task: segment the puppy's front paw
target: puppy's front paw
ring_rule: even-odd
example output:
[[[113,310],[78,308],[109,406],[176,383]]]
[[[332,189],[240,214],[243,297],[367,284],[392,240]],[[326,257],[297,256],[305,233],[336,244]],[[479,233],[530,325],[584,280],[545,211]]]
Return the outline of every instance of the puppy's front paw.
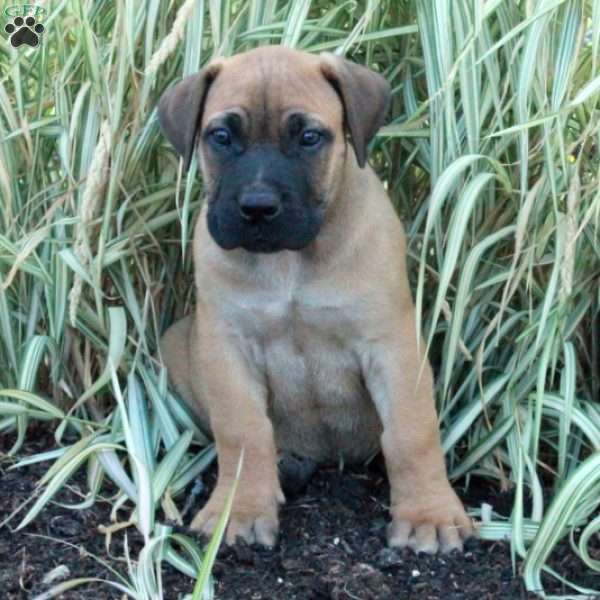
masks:
[[[234,544],[240,538],[249,544],[257,543],[261,545],[270,547],[275,545],[279,528],[278,515],[278,505],[284,501],[283,495],[278,486],[273,491],[266,491],[262,488],[254,489],[240,481],[233,504],[226,532],[225,540],[228,545]],[[225,507],[230,488],[218,485],[202,510],[198,512],[191,524],[190,528],[207,536],[212,534]]]
[[[412,494],[410,498],[403,498],[402,502],[391,507],[392,521],[388,527],[388,542],[391,547],[409,547],[416,552],[433,553],[440,551],[446,553],[456,550],[462,551],[464,540],[473,534],[473,526],[460,501],[448,484],[447,490],[442,490],[437,494],[430,493],[426,495]]]

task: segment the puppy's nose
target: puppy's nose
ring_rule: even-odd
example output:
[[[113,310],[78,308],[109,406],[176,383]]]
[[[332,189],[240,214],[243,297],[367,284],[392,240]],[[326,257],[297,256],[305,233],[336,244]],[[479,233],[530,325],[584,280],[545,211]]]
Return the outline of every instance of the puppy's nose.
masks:
[[[242,193],[238,200],[240,213],[243,218],[248,221],[273,220],[281,211],[281,200],[279,195],[272,191],[247,191]]]

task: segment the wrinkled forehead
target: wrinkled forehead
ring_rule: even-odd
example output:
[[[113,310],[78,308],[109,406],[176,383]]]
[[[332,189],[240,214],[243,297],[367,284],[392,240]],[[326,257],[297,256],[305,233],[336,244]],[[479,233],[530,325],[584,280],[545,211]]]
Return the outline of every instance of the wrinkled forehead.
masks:
[[[274,135],[285,119],[292,113],[306,113],[322,121],[324,125],[335,129],[342,126],[343,111],[341,102],[335,90],[321,72],[319,57],[280,49],[276,51],[256,51],[231,58],[226,60],[210,88],[205,105],[202,123],[203,127],[213,119],[229,111],[246,113],[251,130],[263,130],[266,126]]]

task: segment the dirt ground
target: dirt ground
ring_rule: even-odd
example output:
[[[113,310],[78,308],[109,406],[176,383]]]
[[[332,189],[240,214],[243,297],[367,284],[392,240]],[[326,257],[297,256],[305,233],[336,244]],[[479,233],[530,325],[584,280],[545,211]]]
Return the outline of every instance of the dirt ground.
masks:
[[[472,540],[468,542],[464,553],[441,556],[414,555],[409,551],[396,551],[386,548],[384,539],[388,488],[382,469],[378,465],[339,473],[335,468],[319,470],[305,491],[288,501],[281,514],[281,534],[278,546],[273,551],[240,545],[220,551],[213,573],[216,580],[216,598],[220,600],[396,600],[481,600],[496,599],[517,600],[536,597],[525,592],[520,579],[514,577],[508,544]],[[9,527],[0,528],[0,597],[9,600],[31,598],[49,587],[41,582],[45,574],[61,564],[69,568],[69,577],[108,577],[107,570],[91,558],[90,553],[110,562],[113,568],[126,574],[126,565],[113,558],[122,555],[122,535],[115,535],[109,558],[97,526],[109,524],[110,505],[100,502],[88,510],[73,511],[52,503],[23,532],[13,533]],[[8,472],[11,460],[0,460],[0,522],[28,497],[47,468],[47,463]],[[554,552],[552,566],[589,587],[600,587],[600,577],[590,574],[565,543]],[[499,494],[484,484],[474,485],[465,499],[468,506],[478,506],[483,500],[509,511],[510,497]],[[168,567],[163,580],[167,598],[177,599],[192,591],[193,581]],[[61,599],[119,599],[119,593],[107,586],[97,584],[63,593]],[[64,502],[81,501],[78,491],[84,491],[85,475],[82,471],[70,483],[71,489],[64,492],[57,499]],[[52,447],[52,436],[41,431],[27,444],[23,455]],[[129,546],[139,549],[140,537],[129,528]],[[0,458],[14,440],[6,435],[0,442]],[[215,482],[214,468],[205,477],[208,491]],[[563,591],[555,586],[546,590],[557,594]],[[52,537],[55,541],[42,539],[34,534]]]

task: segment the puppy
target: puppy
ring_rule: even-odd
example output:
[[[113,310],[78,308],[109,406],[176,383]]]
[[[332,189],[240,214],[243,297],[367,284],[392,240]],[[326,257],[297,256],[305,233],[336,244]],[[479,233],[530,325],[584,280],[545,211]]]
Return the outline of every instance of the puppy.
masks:
[[[314,55],[281,47],[263,47],[226,59],[218,59],[165,92],[157,109],[162,131],[188,166],[196,151],[207,196],[195,228],[193,247],[197,301],[195,313],[171,326],[161,341],[161,354],[174,386],[215,440],[219,467],[218,481],[211,498],[193,520],[192,528],[211,534],[231,489],[242,448],[244,461],[226,535],[228,544],[239,538],[269,546],[275,544],[278,527],[278,505],[284,502],[277,471],[277,451],[285,451],[320,462],[358,462],[382,449],[391,488],[389,544],[427,552],[459,550],[472,525],[448,481],[440,444],[429,363],[418,349],[414,307],[407,280],[405,233],[380,181],[367,163],[367,146],[383,122],[391,90],[380,74],[330,54]]]

